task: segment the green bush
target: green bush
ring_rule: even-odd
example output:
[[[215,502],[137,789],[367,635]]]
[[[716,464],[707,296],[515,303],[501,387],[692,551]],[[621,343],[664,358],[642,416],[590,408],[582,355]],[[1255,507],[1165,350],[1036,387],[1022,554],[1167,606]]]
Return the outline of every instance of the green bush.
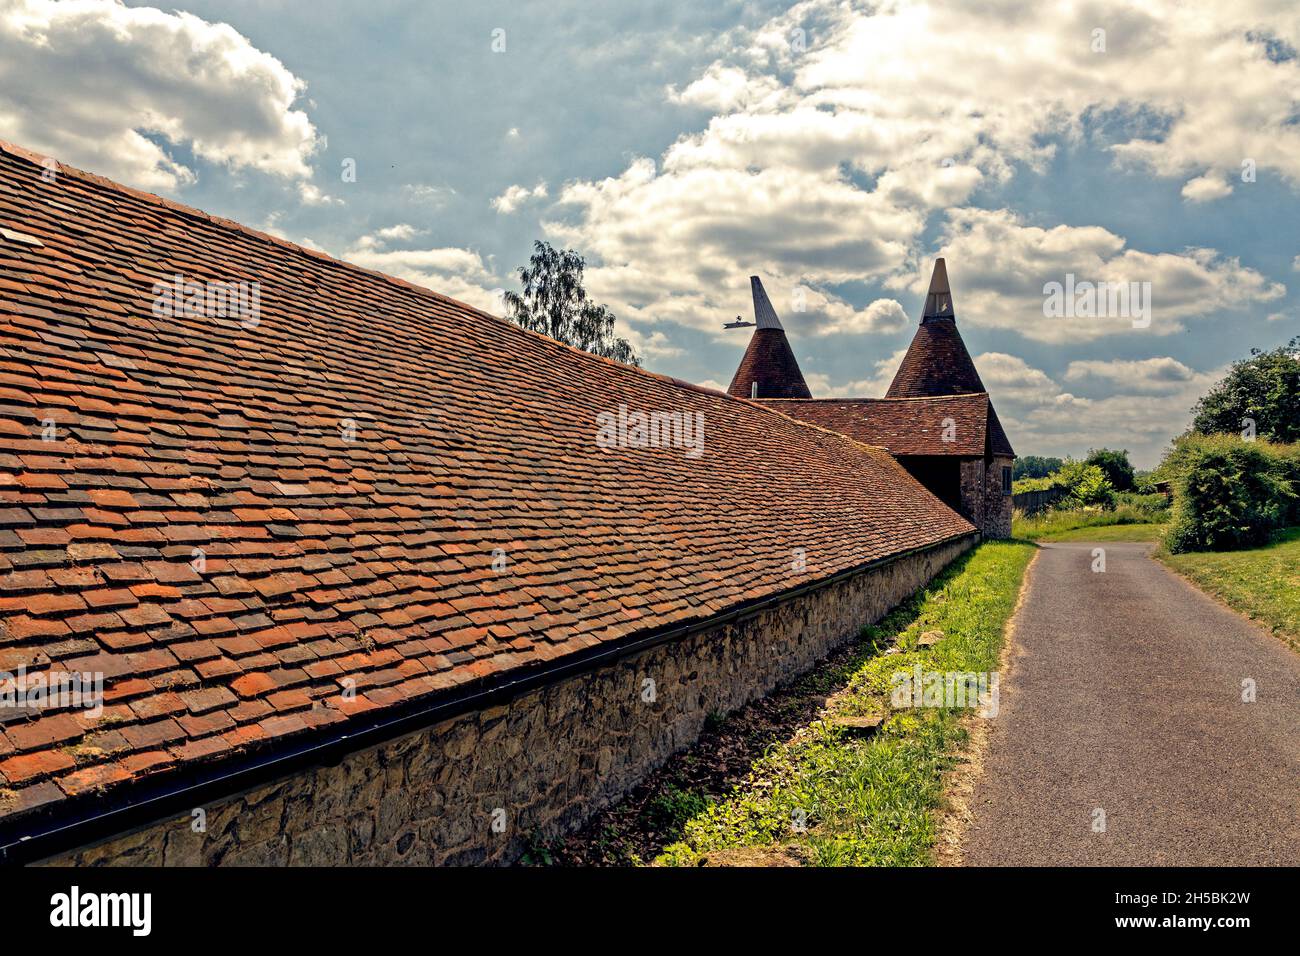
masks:
[[[1095,507],[1110,509],[1114,507],[1115,491],[1100,467],[1072,459],[1068,459],[1056,474],[1057,483],[1067,487],[1067,494],[1057,506],[1062,509],[1070,509]]]
[[[1086,464],[1098,466],[1115,490],[1121,492],[1129,492],[1137,490],[1135,471],[1129,460],[1127,450],[1114,450],[1102,448],[1091,450],[1085,460]]]
[[[1278,446],[1264,440],[1246,441],[1236,436],[1188,434],[1178,439],[1162,467],[1174,480],[1175,500],[1172,524],[1165,542],[1171,552],[1237,549],[1265,544],[1275,531],[1297,517],[1297,492],[1300,488],[1300,457],[1295,446]]]
[[[1289,506],[1284,524],[1288,526],[1300,525],[1300,444],[1271,446],[1278,452],[1282,472],[1288,483],[1293,494],[1289,499]]]
[[[1026,492],[1050,490],[1058,485],[1055,475],[1051,476],[1015,479],[1013,487],[1014,493],[1018,494]]]
[[[1148,493],[1118,492],[1116,496],[1116,508],[1130,508],[1150,520],[1163,520],[1167,517],[1166,513],[1169,507],[1169,501],[1163,493]]]
[[[1115,490],[1100,466],[1073,459],[1066,459],[1058,470],[1044,477],[1019,479],[1014,482],[1014,493],[1047,490],[1058,487],[1066,489],[1066,494],[1055,503],[1054,507],[1061,510],[1096,509],[1112,509],[1116,500]]]

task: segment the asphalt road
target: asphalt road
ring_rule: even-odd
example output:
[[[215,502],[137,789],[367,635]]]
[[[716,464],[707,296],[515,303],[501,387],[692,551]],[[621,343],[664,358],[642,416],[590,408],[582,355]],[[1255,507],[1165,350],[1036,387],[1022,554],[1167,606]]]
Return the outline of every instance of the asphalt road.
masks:
[[[1209,598],[1148,556],[1149,545],[1112,542],[1045,544],[1034,566],[1015,634],[1010,677],[1002,675],[998,716],[993,720],[981,778],[976,783],[962,860],[968,865],[1159,865],[1300,864],[1300,657],[1278,639]],[[1095,547],[1105,547],[1106,571],[1092,571]],[[1243,679],[1254,680],[1257,700],[1243,703]]]

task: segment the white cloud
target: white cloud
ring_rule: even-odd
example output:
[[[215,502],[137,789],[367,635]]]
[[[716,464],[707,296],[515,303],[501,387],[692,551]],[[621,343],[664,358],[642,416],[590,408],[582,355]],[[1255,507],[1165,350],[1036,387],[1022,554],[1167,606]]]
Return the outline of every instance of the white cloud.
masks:
[[[519,185],[511,185],[500,195],[491,200],[491,206],[501,214],[511,214],[524,205],[528,203],[546,198],[548,194],[548,188],[546,182],[540,182],[532,189]]]
[[[151,7],[127,7],[114,0],[6,0],[0,6],[0,126],[7,137],[59,159],[147,189],[170,190],[195,181],[197,174],[169,151],[168,145],[184,146],[200,159],[235,169],[250,169],[288,179],[305,180],[310,176],[309,159],[322,142],[305,112],[294,107],[305,85],[281,63],[228,25],[210,23],[184,12],[167,13]],[[321,193],[308,190],[300,195],[305,202],[322,202]]]
[[[1286,288],[1234,259],[1207,249],[1187,249],[1177,253],[1151,253],[1127,247],[1125,239],[1101,227],[1057,225],[1051,228],[1029,225],[1013,211],[966,208],[952,211],[945,222],[941,244],[948,261],[955,303],[963,324],[1016,330],[1030,339],[1053,342],[1083,342],[1114,334],[1163,336],[1185,330],[1187,321],[1202,319],[1226,309],[1240,309],[1282,297]],[[1134,327],[1134,316],[1080,317],[1049,317],[1044,314],[1045,286],[1049,282],[1065,283],[1071,274],[1075,282],[1150,283],[1150,326]],[[918,294],[924,292],[929,266],[927,261],[896,282]]]
[[[1296,8],[1257,0],[1205,10],[1166,0],[1136,6],[1116,0],[1073,5],[895,0],[868,12],[834,0],[807,0],[736,42],[732,51],[672,98],[717,111],[702,130],[683,135],[657,159],[637,158],[618,176],[566,185],[556,220],[545,224],[552,236],[589,254],[589,285],[618,312],[645,323],[679,323],[710,331],[744,299],[746,275],[759,272],[770,287],[804,285],[821,291],[820,307],[801,317],[806,334],[856,331],[872,323],[835,294],[843,283],[876,282],[907,288],[932,217],[950,211],[950,229],[975,246],[965,206],[979,187],[1007,182],[1018,168],[1045,172],[1059,142],[1079,143],[1086,132],[1124,164],[1182,183],[1190,203],[1226,195],[1246,156],[1293,184],[1300,183],[1300,127],[1292,122],[1300,60],[1270,60],[1260,30],[1293,43],[1300,37]],[[1042,284],[1062,273],[1153,281],[1156,310],[1154,334],[1167,334],[1214,310],[1277,298],[1283,289],[1214,250],[1139,250],[1103,228],[1067,225],[1036,228],[1003,211],[1002,233],[1018,243],[1006,255],[984,248],[986,266],[1022,272],[982,279],[989,290],[1007,286],[1012,300],[986,297],[976,323],[1015,329],[1048,341],[1083,340],[1132,330],[1128,323],[1046,324],[1041,320]],[[958,289],[978,271],[954,255],[949,260]],[[1092,29],[1107,29],[1107,52],[1091,52]],[[807,29],[806,53],[791,47],[794,29]]]
[[[1080,361],[1071,363],[1065,378],[1100,388],[1093,396],[1080,396],[1061,388],[1050,376],[1016,356],[1000,353],[984,353],[973,359],[1018,454],[1079,455],[1094,447],[1127,448],[1138,466],[1149,468],[1157,464],[1171,437],[1183,431],[1190,422],[1192,405],[1224,374],[1224,368],[1200,373],[1169,357],[1130,361]]]
[[[672,342],[664,332],[655,330],[647,334],[641,333],[628,323],[619,323],[615,329],[615,335],[627,338],[634,349],[643,359],[648,358],[655,359],[681,356],[685,351]]]
[[[887,332],[895,332],[903,330],[910,324],[910,320],[902,305],[894,299],[877,299],[872,302],[863,310],[864,318],[864,330]]]
[[[871,375],[867,378],[836,384],[831,382],[828,376],[820,373],[805,374],[805,378],[814,398],[876,398],[883,397],[908,349],[903,348],[873,363]]]
[[[299,198],[304,205],[312,206],[319,205],[325,206],[330,205],[345,205],[344,200],[328,195],[310,182],[303,181],[298,184]]]
[[[1183,198],[1191,202],[1204,202],[1226,197],[1232,193],[1232,188],[1221,173],[1211,173],[1187,181],[1180,192]]]
[[[494,314],[502,314],[501,284],[478,252],[468,249],[449,247],[418,249],[388,249],[391,243],[409,241],[426,231],[407,224],[395,224],[361,236],[339,257],[357,265],[412,282]]]
[[[720,112],[755,103],[775,93],[779,88],[776,81],[769,77],[753,77],[737,67],[715,63],[709,67],[705,74],[680,91],[673,87],[669,87],[668,96],[671,101],[687,105],[701,107]]]
[[[407,184],[403,187],[403,191],[410,200],[419,203],[434,206],[443,206],[449,198],[455,195],[456,191],[449,187],[426,184]]]
[[[1048,406],[1076,406],[1088,404],[1087,400],[1077,398],[1072,394],[1064,391],[1043,371],[1028,365],[1022,358],[1005,353],[987,352],[974,359],[982,381],[998,405],[1035,407]]]
[[[809,330],[816,334],[824,335],[840,333],[896,333],[910,325],[910,320],[901,304],[893,299],[876,299],[858,311],[846,303],[831,296],[809,289],[806,294],[810,311],[822,319]]]
[[[369,234],[363,235],[358,239],[356,244],[358,248],[369,249],[376,248],[393,242],[408,241],[418,235],[423,234],[428,231],[405,223],[380,228]]]
[[[1155,357],[1142,360],[1113,360],[1105,361],[1091,360],[1071,361],[1065,374],[1066,380],[1073,381],[1097,379],[1118,385],[1129,390],[1144,392],[1164,392],[1178,390],[1196,378],[1198,374],[1186,365],[1171,357]]]

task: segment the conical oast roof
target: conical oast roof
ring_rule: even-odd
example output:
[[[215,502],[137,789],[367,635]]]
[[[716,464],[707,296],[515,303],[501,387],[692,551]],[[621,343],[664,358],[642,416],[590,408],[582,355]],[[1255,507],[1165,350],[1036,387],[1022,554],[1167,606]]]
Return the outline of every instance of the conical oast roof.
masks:
[[[758,277],[751,275],[751,288],[753,296],[756,325],[755,331],[728,390],[730,395],[746,398],[812,398],[811,393],[802,375],[781,323]]]
[[[957,327],[944,258],[936,260],[919,327],[886,394],[887,399],[962,394],[986,391]]]

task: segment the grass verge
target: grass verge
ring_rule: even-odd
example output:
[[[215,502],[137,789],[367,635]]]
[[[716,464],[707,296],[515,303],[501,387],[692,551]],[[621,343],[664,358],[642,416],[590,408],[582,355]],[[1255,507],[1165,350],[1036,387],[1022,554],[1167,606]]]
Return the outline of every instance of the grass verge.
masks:
[[[1222,552],[1193,552],[1178,554],[1157,551],[1157,557],[1205,591],[1218,597],[1233,608],[1266,625],[1294,647],[1300,646],[1300,528],[1293,528],[1281,533],[1271,544],[1260,548]]]
[[[1015,607],[1023,575],[1035,548],[1024,541],[987,542],[945,571],[928,587],[863,634],[863,642],[843,667],[847,677],[842,689],[827,701],[824,717],[883,715],[882,727],[870,738],[851,735],[827,718],[805,724],[789,739],[773,744],[731,791],[685,822],[680,840],[666,848],[654,862],[666,865],[779,862],[818,865],[922,865],[932,862],[944,772],[953,765],[967,739],[961,720],[967,709],[937,707],[890,711],[891,675],[920,664],[924,671],[992,672],[996,669],[1006,624]],[[917,647],[922,634],[937,631],[943,636],[930,648]]]
[[[1053,509],[1031,516],[1016,513],[1013,517],[1013,536],[1020,539],[1045,541],[1086,540],[1111,541],[1153,541],[1158,539],[1164,530],[1164,513],[1156,514],[1128,505],[1121,505],[1111,510],[1090,510],[1086,509],[1060,510]]]
[[[1038,535],[1035,540],[1047,542],[1089,541],[1105,542],[1118,541],[1141,542],[1159,542],[1167,528],[1167,524],[1143,523],[1086,526],[1070,529],[1063,529],[1047,534]]]

